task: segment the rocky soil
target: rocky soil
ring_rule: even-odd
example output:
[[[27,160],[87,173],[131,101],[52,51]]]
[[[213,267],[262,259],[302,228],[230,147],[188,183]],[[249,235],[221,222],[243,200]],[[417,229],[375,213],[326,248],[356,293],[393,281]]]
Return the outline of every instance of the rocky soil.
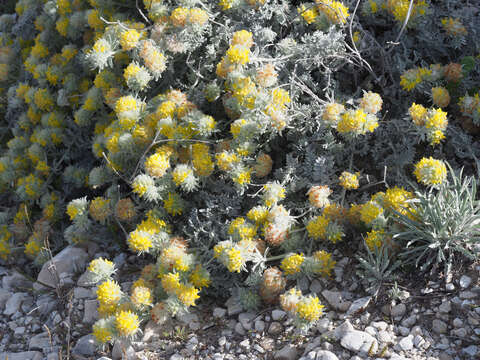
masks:
[[[374,298],[363,291],[362,282],[352,270],[353,266],[347,257],[337,263],[334,279],[326,280],[300,278],[296,284],[305,293],[316,293],[325,305],[325,315],[307,335],[298,334],[289,316],[279,308],[270,308],[255,312],[244,312],[234,298],[222,303],[209,299],[198,305],[193,312],[176,318],[160,326],[150,322],[146,324],[143,332],[131,343],[115,343],[112,348],[98,348],[91,334],[91,326],[97,318],[95,288],[85,282],[85,267],[94,256],[109,257],[93,245],[86,250],[69,246],[44,265],[36,279],[29,279],[21,273],[20,269],[0,267],[0,360],[123,359],[154,360],[208,359],[221,360],[266,359],[285,360],[388,359],[397,360],[404,359],[427,360],[480,359],[480,266],[475,264],[448,282],[430,282],[426,284],[404,283],[393,296],[381,296]],[[137,257],[122,253],[115,258],[118,280],[126,292],[136,276],[129,271],[138,262]]]

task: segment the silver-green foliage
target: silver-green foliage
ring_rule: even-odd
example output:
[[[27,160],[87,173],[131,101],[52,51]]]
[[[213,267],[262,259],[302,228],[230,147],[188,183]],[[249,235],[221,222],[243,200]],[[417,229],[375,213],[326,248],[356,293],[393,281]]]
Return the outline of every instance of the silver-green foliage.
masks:
[[[413,216],[398,215],[398,222],[404,226],[404,231],[394,234],[394,239],[404,246],[400,256],[406,263],[413,263],[423,271],[431,265],[443,264],[446,275],[450,272],[454,256],[461,254],[473,260],[476,255],[472,250],[474,244],[480,242],[480,202],[477,198],[477,182],[474,176],[464,176],[461,170],[457,176],[450,167],[451,180],[444,183],[437,189],[430,188],[427,192],[416,191],[416,197],[414,204]]]
[[[358,275],[368,283],[366,290],[376,296],[382,286],[387,282],[393,281],[395,278],[394,272],[403,264],[398,260],[394,260],[391,248],[387,244],[383,244],[381,248],[375,247],[373,251],[369,249],[364,242],[367,257],[357,256],[357,260],[359,261],[359,268]]]

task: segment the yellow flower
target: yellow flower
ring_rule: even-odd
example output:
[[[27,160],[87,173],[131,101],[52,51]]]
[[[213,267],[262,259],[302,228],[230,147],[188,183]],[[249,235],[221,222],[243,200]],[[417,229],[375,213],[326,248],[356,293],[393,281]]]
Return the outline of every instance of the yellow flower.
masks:
[[[365,134],[364,126],[367,122],[367,115],[362,108],[355,110],[348,110],[342,114],[341,119],[337,126],[337,131],[343,134],[350,133],[361,134]]]
[[[204,176],[204,177],[208,176],[212,173],[214,168],[214,164],[208,152],[208,146],[204,144],[194,144],[192,147],[192,155],[193,159],[192,162],[195,169],[196,174],[200,176]]]
[[[314,20],[317,18],[318,14],[316,7],[313,7],[307,8],[307,6],[302,4],[301,6],[297,8],[297,11],[303,18],[307,23],[307,24],[311,24],[316,21]]]
[[[305,320],[309,322],[313,322],[318,320],[321,316],[323,314],[323,310],[324,306],[320,304],[318,297],[309,295],[311,296],[302,298],[297,304],[295,312],[300,319]]]
[[[170,21],[173,25],[177,27],[181,27],[185,26],[189,13],[189,9],[182,7],[178,7],[173,10],[170,16]]]
[[[244,259],[243,258],[240,250],[239,250],[234,247],[233,247],[226,251],[227,261],[227,269],[231,272],[240,272],[241,269],[244,263]]]
[[[140,323],[137,315],[130,311],[120,311],[115,317],[115,325],[118,332],[120,336],[127,337],[134,335],[138,331]]]
[[[190,274],[189,281],[196,287],[200,288],[207,287],[210,285],[211,281],[208,272],[206,272],[200,265],[196,265],[195,270]]]
[[[102,321],[101,320],[96,322],[93,326],[93,334],[96,340],[100,343],[105,343],[111,340],[112,340],[112,333],[110,329],[102,323]]]
[[[60,18],[56,23],[56,28],[59,34],[65,37],[67,36],[67,32],[69,24],[69,18],[67,17],[60,17]]]
[[[332,255],[329,253],[323,250],[319,251],[316,251],[312,256],[315,261],[314,272],[324,277],[329,277],[336,263],[331,257]]]
[[[111,199],[106,199],[102,197],[97,197],[91,201],[89,209],[89,212],[93,219],[103,223],[110,215],[111,214],[110,203]]]
[[[169,294],[177,294],[182,286],[179,279],[179,273],[168,273],[167,275],[163,276],[161,280],[161,284],[164,290]]]
[[[200,296],[198,295],[199,289],[196,289],[194,286],[190,285],[182,285],[177,295],[179,299],[185,306],[195,306],[195,300],[199,298]]]
[[[441,184],[445,180],[447,176],[447,172],[446,165],[441,160],[437,160],[431,157],[427,158],[422,158],[415,166],[414,174],[417,178],[417,181],[425,185],[430,186],[437,185]]]
[[[434,87],[431,89],[432,93],[432,97],[433,103],[441,108],[447,107],[449,105],[450,101],[450,97],[449,93],[447,89],[443,87]]]
[[[234,45],[229,48],[226,53],[227,58],[230,63],[235,64],[243,65],[249,62],[250,49],[247,47],[238,45]]]
[[[360,217],[363,222],[368,225],[369,225],[380,216],[383,212],[383,208],[374,201],[370,201],[362,205],[360,212]]]
[[[180,246],[170,245],[162,250],[161,254],[160,259],[161,264],[170,270],[174,269],[180,271],[184,271],[184,272],[189,270],[189,263],[187,255],[185,251],[185,248]]]
[[[152,305],[152,300],[153,302],[151,291],[148,287],[140,286],[136,286],[133,290],[130,298],[132,303],[137,307],[142,306],[148,306]]]
[[[103,272],[103,269],[109,269],[110,273],[114,271],[114,263],[106,259],[101,258],[97,258],[97,259],[92,260],[89,265],[88,270],[89,271],[96,274]]]
[[[433,128],[442,130],[446,129],[448,123],[447,116],[447,112],[445,112],[440,109],[432,109],[427,115],[427,117],[425,122],[425,126],[428,130],[428,128]]]
[[[247,184],[250,183],[251,179],[251,169],[248,169],[241,171],[234,175],[233,180],[236,183],[242,186]]]
[[[176,109],[176,103],[170,100],[168,100],[163,102],[163,103],[159,105],[156,111],[156,115],[160,118],[173,117],[174,114]]]
[[[195,24],[201,26],[202,26],[206,24],[209,18],[208,14],[205,10],[197,8],[189,9],[189,13],[188,20],[191,24]]]
[[[392,209],[398,212],[402,213],[406,213],[406,209],[408,208],[408,203],[407,201],[413,198],[413,193],[410,192],[398,187],[393,187],[395,188],[390,188],[386,190],[383,200],[383,202],[385,209]]]
[[[145,252],[147,251],[153,246],[150,234],[144,231],[136,230],[134,230],[134,231],[130,233],[127,241],[129,245],[129,246],[133,251],[140,252]]]
[[[120,301],[122,293],[119,285],[115,281],[111,280],[107,280],[98,286],[97,292],[96,292],[99,303],[107,305],[111,305],[116,304]]]
[[[326,235],[327,227],[330,221],[330,220],[323,215],[321,216],[317,216],[308,222],[306,226],[307,231],[309,236],[315,239],[325,239]]]
[[[150,176],[155,177],[163,177],[170,166],[169,160],[169,156],[165,154],[161,153],[156,153],[147,158],[145,162],[145,168]]]
[[[341,2],[333,0],[316,0],[318,10],[325,14],[331,23],[336,24],[345,24],[347,18],[351,15],[348,12],[348,8],[344,6]]]
[[[418,69],[409,69],[401,75],[400,80],[400,84],[404,90],[410,91],[414,89],[416,86],[422,82],[422,78],[419,73]]]
[[[413,103],[409,109],[409,113],[413,121],[416,125],[420,126],[424,125],[425,119],[427,113],[427,109],[421,105],[419,104]]]
[[[379,94],[369,91],[365,93],[364,94],[360,102],[360,107],[364,109],[367,112],[371,114],[375,114],[379,112],[381,109],[383,102],[382,98]]]
[[[365,239],[365,241],[370,251],[375,251],[375,247],[376,248],[380,249],[384,241],[384,238],[385,234],[384,229],[379,229],[381,230],[373,230],[369,232],[367,232],[367,236]]]
[[[0,256],[3,260],[7,260],[8,256],[11,252],[11,248],[8,242],[3,239],[1,239],[0,242]]]
[[[467,30],[460,20],[460,19],[448,17],[449,18],[445,18],[441,19],[441,22],[442,26],[449,36],[453,37],[458,36],[463,36],[468,34]]]
[[[127,51],[133,49],[137,44],[141,36],[141,33],[134,29],[129,30],[125,31],[120,35],[120,46],[121,44],[123,50]]]
[[[25,249],[24,251],[26,255],[32,258],[36,256],[40,251],[41,249],[37,241],[33,240],[31,240],[25,245]]]
[[[183,211],[183,202],[179,195],[175,193],[168,193],[168,197],[164,201],[164,207],[167,212],[168,213],[175,216],[176,215],[181,215]]]
[[[133,96],[129,95],[130,96],[125,96],[121,97],[116,101],[115,106],[115,113],[118,115],[125,112],[134,111],[138,111],[139,109],[139,105],[137,101]]]
[[[256,206],[249,210],[247,214],[248,219],[249,219],[253,221],[258,225],[258,224],[262,224],[266,222],[269,214],[269,211],[267,207],[263,206]]]
[[[280,296],[280,303],[283,310],[293,313],[296,309],[298,303],[302,297],[302,295],[301,291],[296,289],[297,288],[293,288],[281,295]]]
[[[138,63],[132,62],[124,69],[124,75],[123,75],[126,82],[130,81],[133,78],[141,71],[141,67],[137,64]]]
[[[354,174],[346,171],[343,171],[339,178],[340,185],[345,189],[348,190],[357,189],[359,186],[359,182],[358,178],[359,174],[358,172]]]
[[[287,275],[292,275],[297,273],[301,271],[301,266],[304,262],[305,258],[303,254],[291,254],[282,260],[281,265],[280,265],[286,276]]]
[[[219,5],[222,9],[223,10],[227,10],[231,8],[232,8],[233,4],[235,0],[219,0]]]
[[[36,104],[39,109],[49,112],[53,110],[54,102],[54,100],[52,96],[47,89],[42,88],[36,91],[34,96],[35,106]]]
[[[253,45],[253,35],[251,32],[244,30],[234,32],[231,43],[232,46],[239,45],[245,46],[249,48]]]

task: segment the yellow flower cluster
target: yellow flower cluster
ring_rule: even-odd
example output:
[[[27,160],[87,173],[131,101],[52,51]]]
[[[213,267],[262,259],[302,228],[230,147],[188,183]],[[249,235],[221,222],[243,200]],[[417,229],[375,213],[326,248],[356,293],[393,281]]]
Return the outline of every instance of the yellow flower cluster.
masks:
[[[413,103],[409,110],[409,114],[414,124],[418,127],[421,132],[424,131],[426,132],[427,138],[432,146],[437,144],[446,137],[444,134],[448,124],[447,113],[441,110],[440,108],[436,109],[435,108],[427,109],[421,105]]]
[[[460,75],[461,78],[461,64],[460,67],[460,72],[457,65],[452,63],[445,66],[438,64],[431,64],[428,68],[424,67],[419,67],[407,70],[401,75],[400,80],[400,84],[404,90],[411,91],[424,82],[431,82],[439,80],[443,78],[447,79],[449,81],[458,81]]]
[[[121,337],[131,337],[139,330],[140,322],[137,315],[131,311],[119,311],[115,317],[115,323],[116,329]]]
[[[163,177],[166,173],[170,166],[169,158],[169,154],[165,152],[160,150],[155,153],[147,158],[144,165],[147,172],[150,176],[155,177]]]
[[[447,176],[447,171],[445,163],[443,161],[439,160],[438,160],[431,157],[427,158],[422,158],[415,166],[414,174],[419,182],[427,186],[435,186],[439,185],[445,181]]]
[[[448,36],[453,37],[464,36],[468,34],[467,30],[460,20],[460,19],[456,18],[449,17],[445,18],[441,18],[441,24],[443,28],[446,32]]]
[[[329,21],[333,24],[337,24],[341,25],[346,23],[347,19],[350,15],[348,12],[348,7],[344,6],[342,2],[333,0],[315,0],[319,13],[325,14]]]
[[[4,225],[0,226],[0,256],[3,260],[7,260],[9,254],[11,253],[10,240],[12,236],[11,232],[8,230],[7,225]]]
[[[359,185],[359,181],[358,177],[361,176],[359,172],[355,173],[352,173],[345,171],[340,175],[339,179],[339,183],[343,188],[347,190],[358,189]]]
[[[139,252],[148,252],[152,247],[152,237],[150,233],[143,231],[137,229],[129,234],[127,241],[129,246],[132,251]]]
[[[192,145],[192,163],[196,174],[200,176],[205,177],[211,175],[214,169],[214,163],[209,153],[209,149],[208,145],[200,143],[195,143],[197,144]],[[215,124],[213,121],[212,126],[212,131]]]
[[[317,296],[308,295],[310,296],[304,297],[297,303],[296,310],[296,315],[302,320],[309,322],[314,322],[318,320],[323,314],[323,310],[324,306],[320,304],[320,301]]]
[[[222,78],[226,78],[227,74],[236,69],[239,65],[243,65],[247,64],[250,60],[250,49],[253,44],[253,34],[245,30],[241,30],[233,34],[232,41],[229,49],[227,50],[226,55],[217,66],[216,72],[218,76]]]
[[[257,233],[257,228],[254,224],[249,223],[242,217],[238,217],[231,222],[228,229],[228,233],[237,241],[246,240],[253,240]]]
[[[433,103],[441,108],[447,107],[449,105],[450,101],[450,95],[448,91],[445,87],[434,87],[431,89],[432,93],[432,97]]]
[[[381,230],[372,230],[369,232],[367,232],[367,235],[365,239],[366,244],[370,250],[370,251],[374,252],[375,248],[380,249],[384,243],[385,239],[385,233],[384,229],[379,229]]]
[[[89,208],[89,212],[92,218],[99,222],[104,223],[107,218],[111,215],[111,211],[110,204],[111,200],[110,199],[106,199],[102,197],[97,197],[91,201]]]
[[[341,119],[337,125],[337,131],[342,134],[364,134],[368,132],[373,132],[378,126],[377,118],[369,116],[370,114],[365,113],[362,108],[355,110],[349,110],[342,114]]]
[[[328,103],[325,107],[325,109],[322,115],[322,119],[331,125],[337,125],[339,122],[341,118],[341,113],[342,115],[345,111],[345,107],[341,104],[333,102],[332,103]]]
[[[321,18],[320,22],[326,20],[330,24],[336,24],[341,25],[346,23],[347,19],[350,15],[348,12],[348,8],[344,6],[342,2],[333,0],[315,0],[316,5],[314,6],[302,4],[301,6],[297,8],[298,13],[300,14],[307,24],[311,24],[315,22],[319,17]],[[318,25],[322,26],[323,24],[319,23]]]
[[[373,200],[372,200],[362,205],[362,206],[360,210],[360,219],[367,225],[372,226],[375,221],[381,216],[383,215],[383,209],[381,205],[377,202]]]
[[[282,260],[280,267],[284,271],[285,275],[293,275],[299,273],[301,270],[301,266],[304,262],[305,258],[303,254],[290,254]]]
[[[332,258],[332,254],[322,250],[314,252],[312,257],[313,261],[313,266],[312,270],[314,273],[327,278],[331,276],[331,273],[336,263]]]
[[[98,301],[102,305],[114,305],[118,304],[122,296],[122,292],[119,285],[115,281],[111,280],[107,280],[98,286],[97,293],[96,291]]]
[[[333,208],[332,206],[325,208],[323,214],[315,217],[308,222],[306,226],[307,231],[309,236],[315,239],[328,240],[334,244],[342,239],[344,235],[343,229],[339,222],[341,219],[334,213],[329,213],[329,210]]]
[[[120,44],[122,47],[122,49],[126,51],[131,50],[136,47],[138,42],[139,42],[141,35],[142,34],[135,29],[132,29],[128,30],[124,30],[120,36]]]
[[[300,290],[293,288],[280,296],[280,302],[282,309],[294,315],[301,325],[309,327],[319,319],[323,314],[323,306],[317,296],[303,296]]]
[[[410,0],[386,0],[386,8],[394,17],[397,22],[402,23],[405,21],[408,11],[410,4]],[[425,0],[415,0],[413,4],[412,10],[410,16],[410,20],[413,21],[420,16],[425,15],[428,8],[428,6]]]
[[[414,199],[413,193],[401,188],[395,186],[395,187],[387,189],[383,197],[383,205],[386,210],[395,210],[395,211],[406,215],[410,205],[408,201]]]

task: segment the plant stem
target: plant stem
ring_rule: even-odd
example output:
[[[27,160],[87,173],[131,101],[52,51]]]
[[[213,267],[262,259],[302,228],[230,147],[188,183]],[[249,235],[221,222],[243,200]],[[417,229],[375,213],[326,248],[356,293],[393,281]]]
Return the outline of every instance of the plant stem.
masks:
[[[265,261],[265,262],[277,260],[285,258],[288,255],[286,254],[281,254],[283,255],[279,255],[267,258]]]

